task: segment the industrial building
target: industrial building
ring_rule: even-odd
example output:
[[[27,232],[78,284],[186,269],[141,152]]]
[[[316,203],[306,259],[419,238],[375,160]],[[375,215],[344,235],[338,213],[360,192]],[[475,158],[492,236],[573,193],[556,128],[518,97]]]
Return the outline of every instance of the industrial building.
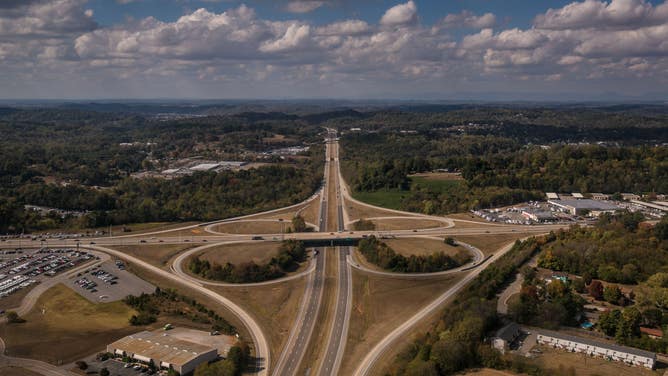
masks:
[[[656,353],[651,352],[629,347],[596,341],[588,338],[578,337],[557,332],[541,330],[537,333],[537,343],[568,351],[583,353],[592,356],[600,357],[608,360],[622,362],[631,365],[644,367],[650,369],[654,369],[656,362]]]
[[[588,199],[581,199],[577,200],[567,199],[565,200],[549,200],[548,203],[557,207],[563,211],[571,214],[572,215],[581,215],[586,213],[597,216],[603,213],[613,213],[621,208],[611,203],[603,201]]]
[[[152,362],[158,367],[166,369],[173,369],[183,375],[192,372],[199,365],[203,363],[212,361],[218,358],[218,350],[215,348],[179,339],[172,336],[165,332],[155,332],[144,331],[127,336],[107,346],[107,352],[119,355],[127,356],[141,362],[148,363]]]

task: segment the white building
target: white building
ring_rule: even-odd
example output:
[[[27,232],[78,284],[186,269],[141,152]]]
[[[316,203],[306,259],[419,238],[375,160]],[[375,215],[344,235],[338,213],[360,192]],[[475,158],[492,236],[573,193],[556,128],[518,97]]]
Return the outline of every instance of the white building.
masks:
[[[166,333],[143,331],[138,333],[124,337],[112,343],[107,346],[107,352],[119,355],[126,356],[141,362],[148,363],[152,362],[158,367],[166,369],[173,369],[183,375],[192,372],[200,364],[212,361],[218,358],[218,350],[214,348],[176,338]]]
[[[563,211],[571,214],[572,215],[580,215],[587,212],[593,216],[598,216],[602,213],[613,213],[621,208],[609,202],[589,199],[581,199],[577,200],[571,199],[562,200],[549,200],[548,203],[557,207]]]
[[[592,356],[600,357],[608,360],[622,362],[631,365],[654,369],[656,362],[656,353],[651,352],[629,347],[595,341],[591,339],[573,336],[553,331],[542,330],[537,333],[537,343],[566,351],[583,353]]]

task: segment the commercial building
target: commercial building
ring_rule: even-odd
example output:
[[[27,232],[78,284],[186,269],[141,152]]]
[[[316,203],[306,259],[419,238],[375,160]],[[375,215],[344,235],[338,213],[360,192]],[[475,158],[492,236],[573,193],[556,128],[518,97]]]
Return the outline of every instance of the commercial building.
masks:
[[[559,198],[558,194],[554,192],[547,192],[546,195],[547,199],[550,200],[558,200]]]
[[[608,200],[610,199],[610,195],[601,193],[591,193],[591,198],[595,200]]]
[[[155,332],[143,331],[141,332],[127,336],[107,346],[107,352],[129,357],[138,361],[146,363],[152,363],[161,368],[169,369],[173,369],[183,375],[192,372],[200,364],[218,359],[218,349],[187,341],[170,336],[167,332]]]
[[[542,223],[555,221],[557,219],[552,212],[544,210],[522,210],[522,216],[533,221]]]
[[[510,348],[509,347],[521,334],[520,326],[516,322],[512,322],[498,330],[494,336],[491,341],[492,347],[503,353]]]
[[[583,353],[592,356],[600,357],[608,360],[622,362],[631,365],[654,369],[656,362],[656,353],[651,352],[629,347],[596,341],[588,338],[578,337],[557,332],[541,330],[537,333],[537,343],[572,352]]]
[[[548,203],[557,207],[565,212],[575,215],[581,215],[586,213],[597,216],[603,213],[613,213],[621,208],[618,206],[608,202],[589,199],[582,199],[576,200],[568,199],[566,200],[549,200]]]

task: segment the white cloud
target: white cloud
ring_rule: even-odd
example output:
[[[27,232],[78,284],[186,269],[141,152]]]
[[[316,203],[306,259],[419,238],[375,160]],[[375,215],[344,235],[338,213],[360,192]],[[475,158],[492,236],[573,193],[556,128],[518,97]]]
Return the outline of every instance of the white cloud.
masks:
[[[305,25],[291,24],[280,38],[272,41],[268,41],[262,44],[259,48],[260,51],[265,52],[284,52],[304,47],[308,42],[310,34],[310,25]]]
[[[327,3],[324,1],[320,1],[314,0],[316,1],[306,0],[298,0],[294,1],[290,1],[286,6],[286,11],[293,13],[308,13],[313,11],[321,7]]]
[[[380,25],[391,26],[399,26],[413,24],[417,21],[417,8],[413,0],[410,0],[406,3],[397,5],[387,10],[382,17],[380,21]]]
[[[496,23],[496,17],[493,13],[488,13],[478,16],[467,10],[465,10],[457,14],[448,14],[442,21],[442,25],[447,28],[469,28],[480,29],[493,27]]]

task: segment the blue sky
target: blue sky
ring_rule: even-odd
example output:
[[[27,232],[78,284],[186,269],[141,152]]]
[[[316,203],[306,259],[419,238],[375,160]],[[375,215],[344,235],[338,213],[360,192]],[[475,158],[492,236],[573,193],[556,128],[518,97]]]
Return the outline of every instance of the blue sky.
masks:
[[[527,99],[595,99],[610,98],[665,99],[668,74],[668,0],[583,0],[579,1],[497,0],[365,0],[247,0],[3,0],[0,9],[0,98],[278,98]]]

